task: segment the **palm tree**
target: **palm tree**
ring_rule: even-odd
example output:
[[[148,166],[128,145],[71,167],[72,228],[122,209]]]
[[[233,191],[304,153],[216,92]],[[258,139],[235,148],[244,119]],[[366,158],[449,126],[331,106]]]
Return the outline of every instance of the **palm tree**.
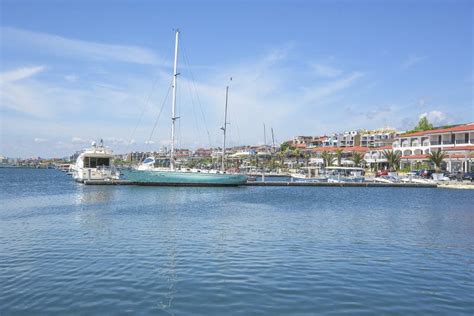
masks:
[[[299,159],[301,156],[300,150],[297,148],[293,150],[291,154],[292,156],[296,158],[296,163],[298,166],[299,162]]]
[[[308,167],[309,162],[311,155],[309,153],[305,153],[303,156],[305,161],[305,166]]]
[[[352,159],[350,159],[354,162],[355,166],[360,166],[363,161],[364,161],[362,153],[352,151]]]
[[[332,166],[334,159],[335,158],[333,153],[332,153],[328,151],[324,151],[321,156],[323,160],[323,163],[325,167],[329,167]]]
[[[389,165],[390,170],[393,171],[398,169],[401,159],[401,152],[397,151],[389,150],[384,150],[383,153],[383,155],[387,161]]]
[[[429,153],[427,157],[431,163],[432,162],[435,166],[436,172],[439,172],[441,168],[441,164],[443,160],[446,156],[446,153],[438,149],[437,151],[433,151]]]
[[[337,165],[340,166],[341,166],[342,155],[343,153],[343,149],[338,149],[335,151],[335,155],[337,159]]]

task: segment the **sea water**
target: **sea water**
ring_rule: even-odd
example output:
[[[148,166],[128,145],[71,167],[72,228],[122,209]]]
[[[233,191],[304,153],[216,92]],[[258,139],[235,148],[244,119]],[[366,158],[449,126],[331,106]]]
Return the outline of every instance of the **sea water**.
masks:
[[[87,186],[76,183],[67,175],[55,170],[27,169],[0,169],[0,314],[34,314],[89,315],[120,314],[225,315],[400,314],[474,314],[474,190],[398,188],[280,187],[197,188],[119,186]]]

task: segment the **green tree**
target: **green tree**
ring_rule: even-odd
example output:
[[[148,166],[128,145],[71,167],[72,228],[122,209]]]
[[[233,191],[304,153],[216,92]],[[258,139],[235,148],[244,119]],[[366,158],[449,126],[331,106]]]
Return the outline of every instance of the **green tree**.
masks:
[[[410,132],[415,132],[431,130],[434,128],[432,124],[430,123],[429,122],[426,116],[422,116],[424,117],[421,117],[417,125],[413,130],[409,131]]]
[[[355,166],[360,166],[363,161],[364,161],[362,153],[356,152],[353,151],[351,160],[354,162]]]
[[[438,151],[433,151],[430,153],[427,156],[430,162],[432,162],[435,166],[436,172],[439,172],[441,169],[441,165],[443,160],[446,156],[446,153],[440,150],[436,150]]]
[[[323,163],[325,167],[329,167],[333,165],[334,159],[335,158],[334,154],[328,151],[324,151],[321,156],[323,160]]]
[[[337,160],[337,165],[340,166],[341,166],[342,157],[343,153],[343,149],[338,149],[335,151],[335,155]]]
[[[280,151],[283,152],[290,150],[293,150],[294,148],[291,144],[290,142],[285,142],[280,145]]]
[[[401,153],[398,151],[388,150],[384,150],[383,153],[383,155],[387,161],[389,165],[390,170],[393,171],[398,170],[400,164],[401,158]]]

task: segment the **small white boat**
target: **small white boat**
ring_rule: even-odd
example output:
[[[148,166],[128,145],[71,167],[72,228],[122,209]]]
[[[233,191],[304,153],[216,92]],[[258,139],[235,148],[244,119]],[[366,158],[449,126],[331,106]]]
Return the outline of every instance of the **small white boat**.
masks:
[[[113,164],[113,158],[114,158],[112,150],[104,147],[102,139],[98,145],[94,142],[92,143],[92,147],[81,153],[77,159],[72,171],[74,180],[81,182],[88,180],[104,180],[102,181],[119,180],[120,174]]]
[[[70,170],[71,166],[71,164],[58,164],[57,166],[56,164],[56,169],[57,169],[63,172],[68,172]]]
[[[412,177],[408,177],[400,178],[400,181],[404,183],[408,183],[425,184],[431,184],[436,182],[432,181],[434,180],[426,179],[416,176],[410,176]]]
[[[338,167],[326,167],[325,170],[327,176],[328,174],[328,183],[337,183],[358,182],[364,182],[365,180],[364,173],[365,175],[365,169],[361,168],[353,167],[342,167],[336,166]]]
[[[400,182],[400,179],[392,176],[381,176],[379,177],[374,177],[373,180],[374,182],[383,183],[387,183],[389,184],[396,183]]]
[[[310,177],[304,174],[296,173],[290,175],[292,179],[296,182],[314,182],[318,183],[323,182],[328,182],[328,177],[321,176],[319,177]]]

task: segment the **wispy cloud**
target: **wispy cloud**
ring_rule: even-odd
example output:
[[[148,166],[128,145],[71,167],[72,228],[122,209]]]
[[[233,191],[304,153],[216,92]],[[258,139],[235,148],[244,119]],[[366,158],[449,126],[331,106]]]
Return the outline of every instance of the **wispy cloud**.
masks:
[[[425,56],[411,55],[406,60],[402,62],[402,66],[401,64],[402,69],[407,69],[411,68],[420,63],[428,57],[429,56]]]
[[[317,76],[322,77],[329,78],[333,78],[338,76],[342,74],[342,70],[336,68],[328,65],[326,65],[319,63],[311,63],[310,65],[314,71]]]
[[[306,92],[304,98],[305,102],[312,102],[320,100],[325,97],[327,97],[349,87],[355,83],[359,78],[363,77],[364,74],[360,72],[353,72],[345,77],[330,82],[322,85],[310,88],[305,88]]]
[[[24,67],[5,72],[1,73],[0,74],[0,84],[6,84],[10,82],[13,82],[31,77],[45,70],[46,66],[35,66],[31,67]]]
[[[158,69],[159,75],[152,91],[156,89],[149,103],[145,103],[153,80],[142,76],[124,76],[120,69],[108,76],[93,80],[75,80],[88,77],[78,69],[67,69],[64,73],[58,68],[51,67],[51,73],[41,78],[33,77],[39,70],[23,71],[31,75],[29,80],[11,81],[3,91],[4,95],[0,105],[28,115],[13,115],[5,120],[6,129],[11,134],[17,126],[22,126],[21,133],[31,141],[34,137],[50,139],[52,143],[62,141],[61,145],[48,149],[60,153],[73,152],[93,140],[101,138],[117,152],[155,148],[169,145],[169,107],[165,106],[153,137],[146,144],[170,82],[170,75]],[[181,71],[178,93],[178,102],[180,133],[178,146],[187,147],[216,146],[221,143],[221,130],[226,85],[230,83],[228,141],[231,145],[262,142],[264,133],[256,133],[255,127],[265,122],[267,127],[274,127],[277,141],[286,139],[295,133],[304,132],[300,111],[311,108],[315,101],[322,106],[332,97],[341,98],[346,90],[352,88],[363,77],[363,72],[343,72],[337,77],[320,77],[307,67],[302,74],[301,70],[288,67],[296,58],[286,46],[282,49],[276,49],[253,59],[201,70],[197,80],[192,80],[186,68]],[[136,122],[142,108],[146,108],[140,126]],[[301,75],[309,79],[296,86],[297,80]],[[129,135],[134,126],[139,126],[133,136]],[[39,144],[32,142],[32,148],[39,148]],[[199,102],[194,93],[195,87],[199,95]],[[138,142],[129,142],[134,137]],[[14,78],[27,78],[19,75]],[[82,135],[76,134],[79,129]],[[234,79],[229,82],[230,75]],[[330,74],[335,75],[335,70]]]
[[[47,139],[43,138],[34,138],[34,142],[37,143],[44,143],[48,141]]]
[[[426,112],[421,114],[420,117],[421,118],[425,117],[429,120],[428,121],[435,125],[437,125],[442,124],[447,122],[447,117],[446,113],[437,110],[433,110],[433,111]]]
[[[30,31],[16,28],[6,27],[0,29],[2,36],[2,45],[8,46],[21,47],[38,50],[40,52],[62,57],[66,56],[86,59],[90,59],[104,61],[116,61],[141,64],[159,64],[163,62],[161,58],[148,49],[142,47],[101,43],[68,38],[56,35],[46,33]]]

